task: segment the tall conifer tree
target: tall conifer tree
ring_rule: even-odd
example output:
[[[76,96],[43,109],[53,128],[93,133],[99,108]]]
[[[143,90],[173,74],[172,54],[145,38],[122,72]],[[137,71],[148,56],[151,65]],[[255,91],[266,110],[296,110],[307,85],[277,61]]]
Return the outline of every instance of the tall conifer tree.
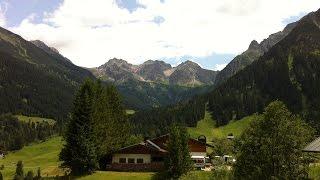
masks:
[[[99,81],[95,84],[95,95],[93,115],[95,138],[96,142],[97,152],[98,159],[100,163],[100,168],[104,168],[105,164],[107,160],[107,156],[119,148],[123,147],[130,135],[130,126],[126,116],[125,111],[121,103],[121,98],[117,91],[113,86],[103,87]]]
[[[71,173],[75,175],[88,174],[92,173],[97,167],[97,161],[94,139],[92,115],[93,101],[94,94],[93,85],[93,81],[87,80],[80,88],[76,95],[70,123],[69,123],[65,137],[66,142],[60,154],[59,158],[63,162],[61,166],[66,167],[71,169]]]
[[[190,153],[188,145],[189,136],[187,131],[186,128],[180,126],[174,125],[170,128],[170,132],[168,146],[168,152],[169,152],[168,156],[166,160],[166,165],[165,165],[167,172],[171,179],[172,178],[177,179],[177,178],[191,170],[192,166],[192,162],[191,160]]]

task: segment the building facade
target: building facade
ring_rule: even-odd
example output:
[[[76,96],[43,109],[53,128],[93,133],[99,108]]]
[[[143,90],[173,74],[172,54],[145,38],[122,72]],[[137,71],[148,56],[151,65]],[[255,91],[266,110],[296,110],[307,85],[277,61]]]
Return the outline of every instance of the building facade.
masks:
[[[169,139],[169,134],[167,134],[162,136],[144,141],[127,147],[125,147],[116,152],[112,156],[112,162],[107,166],[107,170],[124,171],[158,171],[164,169],[164,160],[168,153],[167,148],[167,143]],[[195,163],[195,167],[200,167],[205,165],[206,154],[207,146],[206,142],[202,140],[198,140],[190,138],[188,142],[191,157]]]

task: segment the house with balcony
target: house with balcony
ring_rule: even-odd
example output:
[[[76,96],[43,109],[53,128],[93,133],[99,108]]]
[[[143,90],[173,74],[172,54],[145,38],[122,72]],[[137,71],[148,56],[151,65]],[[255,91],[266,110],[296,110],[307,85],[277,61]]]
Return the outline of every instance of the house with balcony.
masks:
[[[123,148],[119,150],[112,155],[112,162],[107,166],[107,170],[124,171],[158,171],[164,169],[164,160],[168,154],[167,145],[170,134],[165,135],[151,139],[147,139],[142,142]],[[203,135],[197,139],[189,138],[188,143],[191,157],[194,162],[194,166],[199,168],[205,166],[207,157],[207,147],[213,147],[206,143],[206,139]]]

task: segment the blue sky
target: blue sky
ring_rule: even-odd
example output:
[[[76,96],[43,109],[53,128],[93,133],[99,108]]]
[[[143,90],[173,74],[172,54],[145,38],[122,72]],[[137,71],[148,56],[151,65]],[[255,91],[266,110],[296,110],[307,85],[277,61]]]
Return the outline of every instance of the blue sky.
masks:
[[[280,2],[276,0],[265,1],[261,0],[228,0],[224,1],[214,0],[204,0],[200,2],[195,0],[184,1],[180,0],[92,0],[88,1],[68,0],[0,0],[0,25],[21,35],[28,40],[39,39],[51,46],[55,47],[64,55],[80,66],[93,67],[102,64],[112,57],[122,58],[134,64],[138,64],[149,59],[159,59],[175,65],[187,60],[192,60],[209,69],[221,69],[238,54],[246,50],[251,41],[255,39],[261,41],[270,34],[283,29],[286,24],[296,21],[309,12],[316,10],[320,7],[320,2],[313,0],[307,2],[286,0]],[[272,7],[273,12],[269,13]]]

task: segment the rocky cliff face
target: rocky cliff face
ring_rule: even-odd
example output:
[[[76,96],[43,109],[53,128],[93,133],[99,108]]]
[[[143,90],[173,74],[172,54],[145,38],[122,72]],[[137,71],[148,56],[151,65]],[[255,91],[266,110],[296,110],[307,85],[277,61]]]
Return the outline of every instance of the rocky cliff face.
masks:
[[[171,65],[159,60],[149,60],[140,65],[133,65],[124,60],[113,58],[103,65],[96,68],[91,69],[95,76],[99,78],[117,83],[122,83],[131,80],[135,80],[147,82],[165,83],[165,84],[169,83],[171,85],[191,86],[192,87],[202,85],[213,85],[217,72],[215,71],[207,70],[202,68],[197,64],[191,61],[187,61],[173,68]]]
[[[145,80],[147,81],[166,82],[167,80],[167,76],[165,73],[166,70],[172,69],[171,65],[166,63],[165,62],[156,60],[157,61],[148,60],[139,66],[137,73],[139,75]]]
[[[265,39],[259,44],[257,41],[253,40],[250,44],[247,50],[241,54],[235,57],[216,77],[215,84],[220,84],[227,80],[229,78],[234,75],[245,67],[249,65],[260,57],[265,53],[272,47],[280,41],[290,33],[296,25],[298,23],[293,23],[289,24],[283,29],[285,30],[270,35],[269,37]]]

